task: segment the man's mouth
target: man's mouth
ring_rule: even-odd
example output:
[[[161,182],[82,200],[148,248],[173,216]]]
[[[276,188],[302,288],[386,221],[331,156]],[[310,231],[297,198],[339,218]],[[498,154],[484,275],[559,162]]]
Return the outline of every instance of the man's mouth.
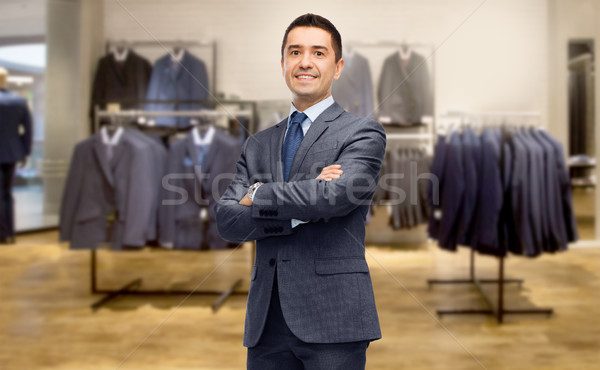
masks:
[[[301,79],[309,80],[316,79],[316,76],[312,75],[304,74],[299,74],[301,75],[296,75],[296,78]]]

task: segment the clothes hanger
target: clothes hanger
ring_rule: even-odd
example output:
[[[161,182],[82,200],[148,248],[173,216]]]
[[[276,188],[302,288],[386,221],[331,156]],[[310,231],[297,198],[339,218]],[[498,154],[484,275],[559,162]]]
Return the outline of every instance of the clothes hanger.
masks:
[[[399,49],[400,59],[404,61],[410,59],[412,53],[412,49],[405,39],[401,42]]]
[[[181,62],[183,58],[186,49],[185,48],[183,44],[183,42],[178,40],[178,41],[174,46],[171,55],[171,60],[174,62]]]

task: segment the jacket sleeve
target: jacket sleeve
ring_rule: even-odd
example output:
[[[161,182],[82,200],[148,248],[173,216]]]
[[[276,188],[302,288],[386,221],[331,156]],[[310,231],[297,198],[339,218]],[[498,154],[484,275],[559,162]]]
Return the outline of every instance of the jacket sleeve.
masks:
[[[152,168],[155,164],[153,161],[152,150],[149,144],[136,148],[132,154],[132,158],[130,174],[130,178],[127,184],[127,198],[125,202],[124,214],[119,216],[124,221],[126,226],[123,238],[123,244],[127,246],[133,246],[142,247],[146,245],[147,237],[154,232],[148,229],[153,205],[149,200],[158,197],[158,187],[154,186],[155,182],[154,173]]]
[[[290,218],[286,220],[261,220],[252,217],[252,207],[241,205],[238,203],[246,194],[249,186],[248,182],[248,172],[246,162],[246,151],[249,140],[246,140],[240,158],[237,163],[236,173],[230,185],[215,206],[215,214],[219,233],[223,239],[233,242],[240,242],[264,239],[265,238],[292,234],[292,230]]]
[[[370,205],[377,183],[385,152],[386,141],[383,127],[375,121],[371,120],[361,121],[359,128],[354,130],[347,137],[338,158],[333,164],[340,164],[343,172],[340,178],[330,181],[311,179],[289,182],[276,182],[264,184],[256,191],[251,209],[253,218],[260,219],[289,220],[294,219],[315,222],[332,218],[345,216],[361,205]]]
[[[21,122],[24,128],[24,133],[21,137],[22,142],[22,146],[24,149],[24,154],[27,158],[31,153],[32,145],[32,137],[33,135],[32,130],[33,130],[31,114],[26,102],[24,102],[23,111],[23,116]]]
[[[103,60],[105,59],[100,59],[97,65],[96,71],[94,77],[92,88],[89,116],[94,119],[95,113],[95,105],[99,102],[105,100],[105,86],[104,65]]]
[[[81,144],[74,149],[69,170],[63,192],[60,211],[59,228],[59,241],[70,241],[75,219],[75,215],[79,201],[80,196],[80,192],[84,178],[83,171],[84,166],[82,156],[82,147]]]

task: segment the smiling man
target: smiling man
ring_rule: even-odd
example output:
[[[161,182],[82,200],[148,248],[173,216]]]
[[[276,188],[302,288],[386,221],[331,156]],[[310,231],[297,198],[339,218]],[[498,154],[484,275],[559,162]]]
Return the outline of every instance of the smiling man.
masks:
[[[280,123],[249,138],[244,145],[235,177],[216,207],[216,215],[220,234],[226,239],[238,242],[257,240],[257,246],[247,306],[244,343],[248,350],[247,369],[364,369],[368,343],[381,337],[369,269],[365,259],[365,219],[376,187],[385,149],[385,132],[379,123],[347,113],[334,100],[331,94],[332,80],[339,78],[343,68],[341,36],[332,23],[319,15],[307,14],[296,18],[286,30],[283,40],[281,65],[285,81],[292,94],[290,116]]]

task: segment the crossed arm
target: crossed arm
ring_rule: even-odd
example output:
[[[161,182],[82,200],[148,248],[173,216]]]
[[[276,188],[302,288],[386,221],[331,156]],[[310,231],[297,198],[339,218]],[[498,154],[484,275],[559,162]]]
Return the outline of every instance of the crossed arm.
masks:
[[[341,165],[335,164],[323,168],[323,169],[318,177],[316,177],[316,180],[321,180],[330,181],[339,178],[343,174],[343,170],[341,170]],[[247,193],[238,203],[245,206],[252,206],[252,199]]]
[[[272,182],[263,184],[257,191],[252,202],[245,198],[249,185],[246,157],[247,141],[237,166],[237,172],[234,179],[216,206],[217,223],[221,236],[228,240],[239,242],[292,234],[291,219],[295,219],[316,222],[334,217],[343,217],[361,205],[369,204],[374,193],[385,150],[385,134],[381,126],[373,121],[369,121],[348,136],[335,165],[327,166],[316,179],[309,179],[290,182]]]

